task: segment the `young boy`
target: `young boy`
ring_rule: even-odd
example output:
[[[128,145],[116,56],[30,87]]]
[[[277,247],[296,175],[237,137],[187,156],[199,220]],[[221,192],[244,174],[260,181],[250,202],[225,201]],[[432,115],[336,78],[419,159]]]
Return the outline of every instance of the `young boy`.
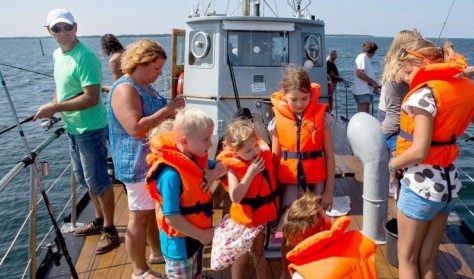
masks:
[[[212,144],[211,139],[214,127],[212,119],[205,113],[196,109],[186,108],[177,113],[172,132],[155,135],[160,144],[150,163],[151,167],[146,178],[147,186],[151,196],[161,206],[161,211],[157,217],[157,222],[161,228],[160,233],[161,249],[165,258],[165,271],[168,278],[197,278],[200,272],[198,268],[203,245],[210,243],[213,237],[212,220],[212,203],[211,194],[209,190],[210,182],[226,173],[227,169],[221,164],[217,164],[213,161],[208,161],[208,151]],[[209,168],[215,168],[211,172]]]

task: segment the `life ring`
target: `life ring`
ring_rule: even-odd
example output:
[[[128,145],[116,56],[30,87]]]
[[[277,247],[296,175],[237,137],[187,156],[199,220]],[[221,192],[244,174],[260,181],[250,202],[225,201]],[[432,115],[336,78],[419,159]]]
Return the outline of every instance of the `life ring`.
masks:
[[[177,89],[176,87],[177,91],[177,94],[183,94],[184,92],[184,72],[181,72],[179,75],[177,83]]]

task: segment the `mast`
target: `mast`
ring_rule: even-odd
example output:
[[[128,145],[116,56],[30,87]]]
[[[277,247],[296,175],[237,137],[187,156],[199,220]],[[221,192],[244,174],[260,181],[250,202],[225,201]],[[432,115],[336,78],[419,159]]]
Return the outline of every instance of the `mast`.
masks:
[[[242,4],[242,16],[249,16],[250,14],[250,0],[244,0]]]

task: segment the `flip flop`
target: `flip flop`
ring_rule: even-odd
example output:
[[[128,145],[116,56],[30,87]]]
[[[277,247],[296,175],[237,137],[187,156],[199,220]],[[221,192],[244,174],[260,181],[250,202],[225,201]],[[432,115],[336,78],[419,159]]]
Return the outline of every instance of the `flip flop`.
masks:
[[[159,279],[162,278],[167,278],[162,276],[165,276],[151,269],[146,270],[143,274],[139,275],[135,275],[132,273],[131,279],[145,279],[148,275],[152,275]]]
[[[155,258],[148,258],[147,261],[148,264],[161,264],[165,263],[165,261],[163,257],[164,256],[159,256]]]

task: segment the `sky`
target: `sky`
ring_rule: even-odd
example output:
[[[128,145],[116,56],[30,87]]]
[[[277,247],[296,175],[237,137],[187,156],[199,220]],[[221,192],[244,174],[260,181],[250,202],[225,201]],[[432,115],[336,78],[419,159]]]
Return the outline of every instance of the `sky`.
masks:
[[[214,10],[218,13],[229,15],[237,9],[240,0],[114,0],[1,0],[0,13],[0,37],[28,37],[49,36],[44,27],[48,11],[55,8],[65,8],[72,12],[78,24],[78,36],[95,35],[102,35],[106,33],[112,33],[116,35],[133,34],[154,34],[171,33],[172,28],[185,28],[185,21],[193,6],[199,5],[199,13],[204,13],[210,1],[209,10]],[[438,38],[444,24],[441,38],[474,38],[474,17],[472,13],[474,9],[474,0],[455,0],[452,10],[448,18],[448,13],[453,2],[452,0],[312,0],[308,8],[309,12],[326,23],[326,34],[338,34],[367,35],[393,37],[399,30],[417,28],[425,37]],[[286,0],[266,0],[271,9],[264,8],[264,15],[271,16],[271,10],[278,11],[279,17],[291,17],[291,10]],[[274,3],[279,3],[276,9]],[[307,0],[302,1],[307,4]]]

